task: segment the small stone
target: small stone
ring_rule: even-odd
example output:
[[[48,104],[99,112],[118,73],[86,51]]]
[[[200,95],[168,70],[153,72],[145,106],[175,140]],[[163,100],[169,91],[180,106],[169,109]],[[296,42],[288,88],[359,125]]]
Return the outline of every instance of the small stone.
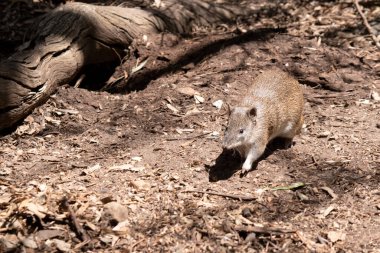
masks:
[[[128,217],[128,210],[126,206],[122,205],[117,202],[110,202],[104,205],[104,214],[103,212],[104,217],[108,216],[109,215],[115,220],[119,222],[126,220]]]
[[[251,208],[247,208],[247,207],[243,209],[242,212],[242,216],[246,218],[250,217],[251,215],[252,217],[252,213],[250,209]]]
[[[217,137],[221,134],[219,132],[215,131],[214,130],[211,134],[211,136],[216,137]]]
[[[254,233],[249,233],[245,239],[246,242],[251,242],[255,240],[256,238],[256,234]]]
[[[233,231],[231,222],[227,220],[224,220],[222,223],[222,227],[224,232],[227,233],[232,233]]]
[[[324,138],[328,137],[331,133],[330,131],[325,131],[320,133],[316,136],[319,138]]]
[[[374,91],[372,91],[371,94],[371,98],[376,101],[380,101],[380,96],[378,92]]]

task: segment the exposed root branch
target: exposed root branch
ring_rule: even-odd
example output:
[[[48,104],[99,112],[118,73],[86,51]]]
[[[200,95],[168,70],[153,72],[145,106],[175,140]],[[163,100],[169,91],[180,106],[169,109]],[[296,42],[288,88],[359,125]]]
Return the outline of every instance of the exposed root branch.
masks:
[[[69,215],[68,217],[71,224],[75,230],[76,235],[77,233],[78,238],[79,238],[83,239],[81,240],[86,242],[90,241],[90,239],[89,237],[78,221],[75,214],[70,206],[66,197],[64,197],[61,202],[64,209],[65,209],[68,211]]]
[[[368,21],[361,9],[362,7],[359,5],[358,0],[354,0],[355,5],[359,13],[363,20],[363,22],[366,27],[377,47],[380,49],[380,43],[376,35],[376,31],[372,28],[368,22]]]
[[[251,201],[256,200],[256,197],[252,196],[235,195],[231,194],[222,193],[210,191],[192,190],[186,190],[182,192],[186,192],[201,193],[206,194],[213,195],[225,197],[242,201]]]

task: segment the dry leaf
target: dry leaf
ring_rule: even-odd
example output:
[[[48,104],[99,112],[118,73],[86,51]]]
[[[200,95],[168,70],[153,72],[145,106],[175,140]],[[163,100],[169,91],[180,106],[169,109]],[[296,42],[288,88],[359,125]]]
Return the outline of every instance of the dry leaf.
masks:
[[[58,158],[54,156],[46,155],[42,155],[44,156],[40,156],[40,159],[45,161],[52,162],[58,162],[60,161],[59,158]]]
[[[136,189],[139,190],[147,190],[151,187],[150,184],[142,180],[133,180],[135,181],[131,181],[130,184],[132,186]]]
[[[112,243],[114,240],[114,238],[118,238],[118,237],[112,234],[107,234],[103,236],[102,236],[99,238],[103,243],[108,244]]]
[[[330,241],[333,242],[333,243],[338,241],[339,240],[344,241],[346,237],[346,234],[344,232],[340,231],[331,231],[329,232],[328,232],[327,236]]]
[[[180,134],[185,133],[183,132],[187,133],[190,133],[196,131],[194,129],[186,128],[187,129],[176,128],[175,131]]]
[[[53,117],[48,116],[44,116],[45,121],[52,124],[56,126],[58,126],[62,123],[60,122],[62,121],[54,119]]]
[[[194,98],[197,104],[199,103],[203,103],[205,100],[202,96],[198,95],[194,95]]]
[[[192,96],[197,95],[195,94],[200,94],[192,88],[190,87],[180,87],[176,89],[178,90],[176,91],[180,92],[180,93],[191,97]]]
[[[374,91],[372,91],[371,94],[371,98],[376,101],[380,101],[380,96],[378,92]]]
[[[0,244],[2,247],[0,249],[4,249],[6,251],[13,252],[12,250],[16,249],[16,248],[20,241],[16,235],[12,234],[5,234],[4,236],[0,236]]]
[[[138,156],[133,156],[135,157],[131,157],[131,160],[135,161],[139,161],[138,162],[142,160],[142,157]]]
[[[12,195],[7,193],[3,193],[5,194],[0,195],[0,206],[9,204],[10,200],[11,202],[12,197],[11,197]]]
[[[223,104],[223,101],[222,100],[218,100],[212,103],[214,107],[218,108],[216,109],[221,109]]]
[[[168,106],[166,107],[172,111],[172,112],[177,113],[180,111],[172,105],[170,104],[165,105]]]
[[[130,229],[129,228],[130,224],[128,220],[124,220],[124,221],[118,223],[112,230],[116,232],[123,233],[128,233]]]
[[[143,111],[144,110],[140,107],[136,105],[135,107],[134,105],[134,111],[136,115],[138,115],[142,113]]]
[[[54,245],[58,248],[57,249],[63,252],[69,252],[71,249],[71,244],[67,243],[64,241],[58,239],[54,239],[52,240],[48,240],[44,243],[48,246],[51,247]]]
[[[373,103],[369,101],[371,100],[366,99],[359,99],[360,100],[355,103],[359,104],[370,105]]]
[[[192,108],[191,110],[189,110],[184,114],[187,116],[191,115],[195,115],[201,113],[201,111],[197,108],[196,107]]]
[[[85,222],[86,226],[92,230],[93,231],[99,231],[99,228],[94,224],[86,220]]]
[[[89,167],[82,172],[86,175],[87,175],[94,172],[95,171],[100,169],[101,168],[100,164],[96,164],[94,165],[90,167]]]
[[[76,212],[76,215],[79,216],[80,216],[86,211],[90,204],[88,201],[87,203],[86,203],[81,206],[80,207]]]
[[[65,232],[61,230],[51,230],[47,229],[49,230],[41,230],[36,232],[35,237],[37,240],[41,241],[45,241],[45,240],[60,236],[64,235]]]
[[[21,241],[24,246],[28,248],[34,249],[38,248],[38,246],[36,242],[33,238],[33,236],[30,236],[26,238]]]
[[[338,197],[331,188],[324,186],[326,187],[323,187],[319,188],[325,191],[334,199],[336,199]]]
[[[24,207],[25,207],[31,212],[35,215],[39,217],[41,219],[45,218],[46,215],[44,214],[47,212],[46,207],[40,205],[35,203],[30,202],[28,201],[33,201],[29,199],[28,200],[24,200],[20,205],[20,209]]]
[[[337,208],[333,205],[330,205],[329,207],[325,209],[322,213],[322,217],[324,218],[328,216],[334,209],[335,209]]]
[[[75,115],[79,114],[79,111],[75,110],[67,109],[57,109],[54,111],[52,112],[58,116],[60,116],[66,113],[71,115]]]

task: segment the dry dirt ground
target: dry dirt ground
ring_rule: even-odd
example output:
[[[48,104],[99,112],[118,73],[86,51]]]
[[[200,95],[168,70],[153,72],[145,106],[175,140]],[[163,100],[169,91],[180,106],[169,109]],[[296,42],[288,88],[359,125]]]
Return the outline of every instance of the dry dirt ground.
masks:
[[[370,37],[356,34],[354,28],[341,31],[340,38],[324,36],[322,42],[309,35],[319,29],[307,31],[312,25],[294,17],[287,32],[262,36],[237,36],[232,43],[221,42],[213,44],[214,50],[176,68],[171,72],[160,76],[150,82],[146,88],[124,93],[108,93],[64,86],[45,104],[37,109],[16,129],[0,138],[0,238],[2,250],[25,252],[59,251],[112,252],[380,252],[380,99],[378,95],[380,83],[378,50],[372,45]],[[221,141],[227,118],[225,106],[218,108],[221,102],[233,104],[260,71],[274,66],[284,69],[299,79],[303,85],[306,102],[305,109],[305,122],[302,134],[295,138],[295,146],[282,150],[280,140],[271,144],[255,170],[242,177],[240,173],[240,157],[222,150]],[[179,54],[198,43],[207,43],[214,39],[212,35],[181,41],[170,53]],[[348,7],[342,3],[322,3],[319,12],[333,19],[336,6]],[[357,24],[362,21],[352,8],[347,11]],[[312,80],[328,80],[323,86]],[[335,77],[341,85],[337,88],[332,81]],[[346,13],[340,9],[339,16],[342,20]],[[309,7],[297,6],[305,12]],[[269,25],[263,21],[256,26]],[[282,12],[273,16],[280,19]]]

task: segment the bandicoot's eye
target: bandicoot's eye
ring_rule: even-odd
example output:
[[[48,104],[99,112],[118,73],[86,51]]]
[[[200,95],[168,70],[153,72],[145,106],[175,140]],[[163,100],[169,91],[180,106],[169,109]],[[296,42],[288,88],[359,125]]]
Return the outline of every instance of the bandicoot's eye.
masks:
[[[244,133],[244,129],[240,129],[239,132],[240,134]]]

